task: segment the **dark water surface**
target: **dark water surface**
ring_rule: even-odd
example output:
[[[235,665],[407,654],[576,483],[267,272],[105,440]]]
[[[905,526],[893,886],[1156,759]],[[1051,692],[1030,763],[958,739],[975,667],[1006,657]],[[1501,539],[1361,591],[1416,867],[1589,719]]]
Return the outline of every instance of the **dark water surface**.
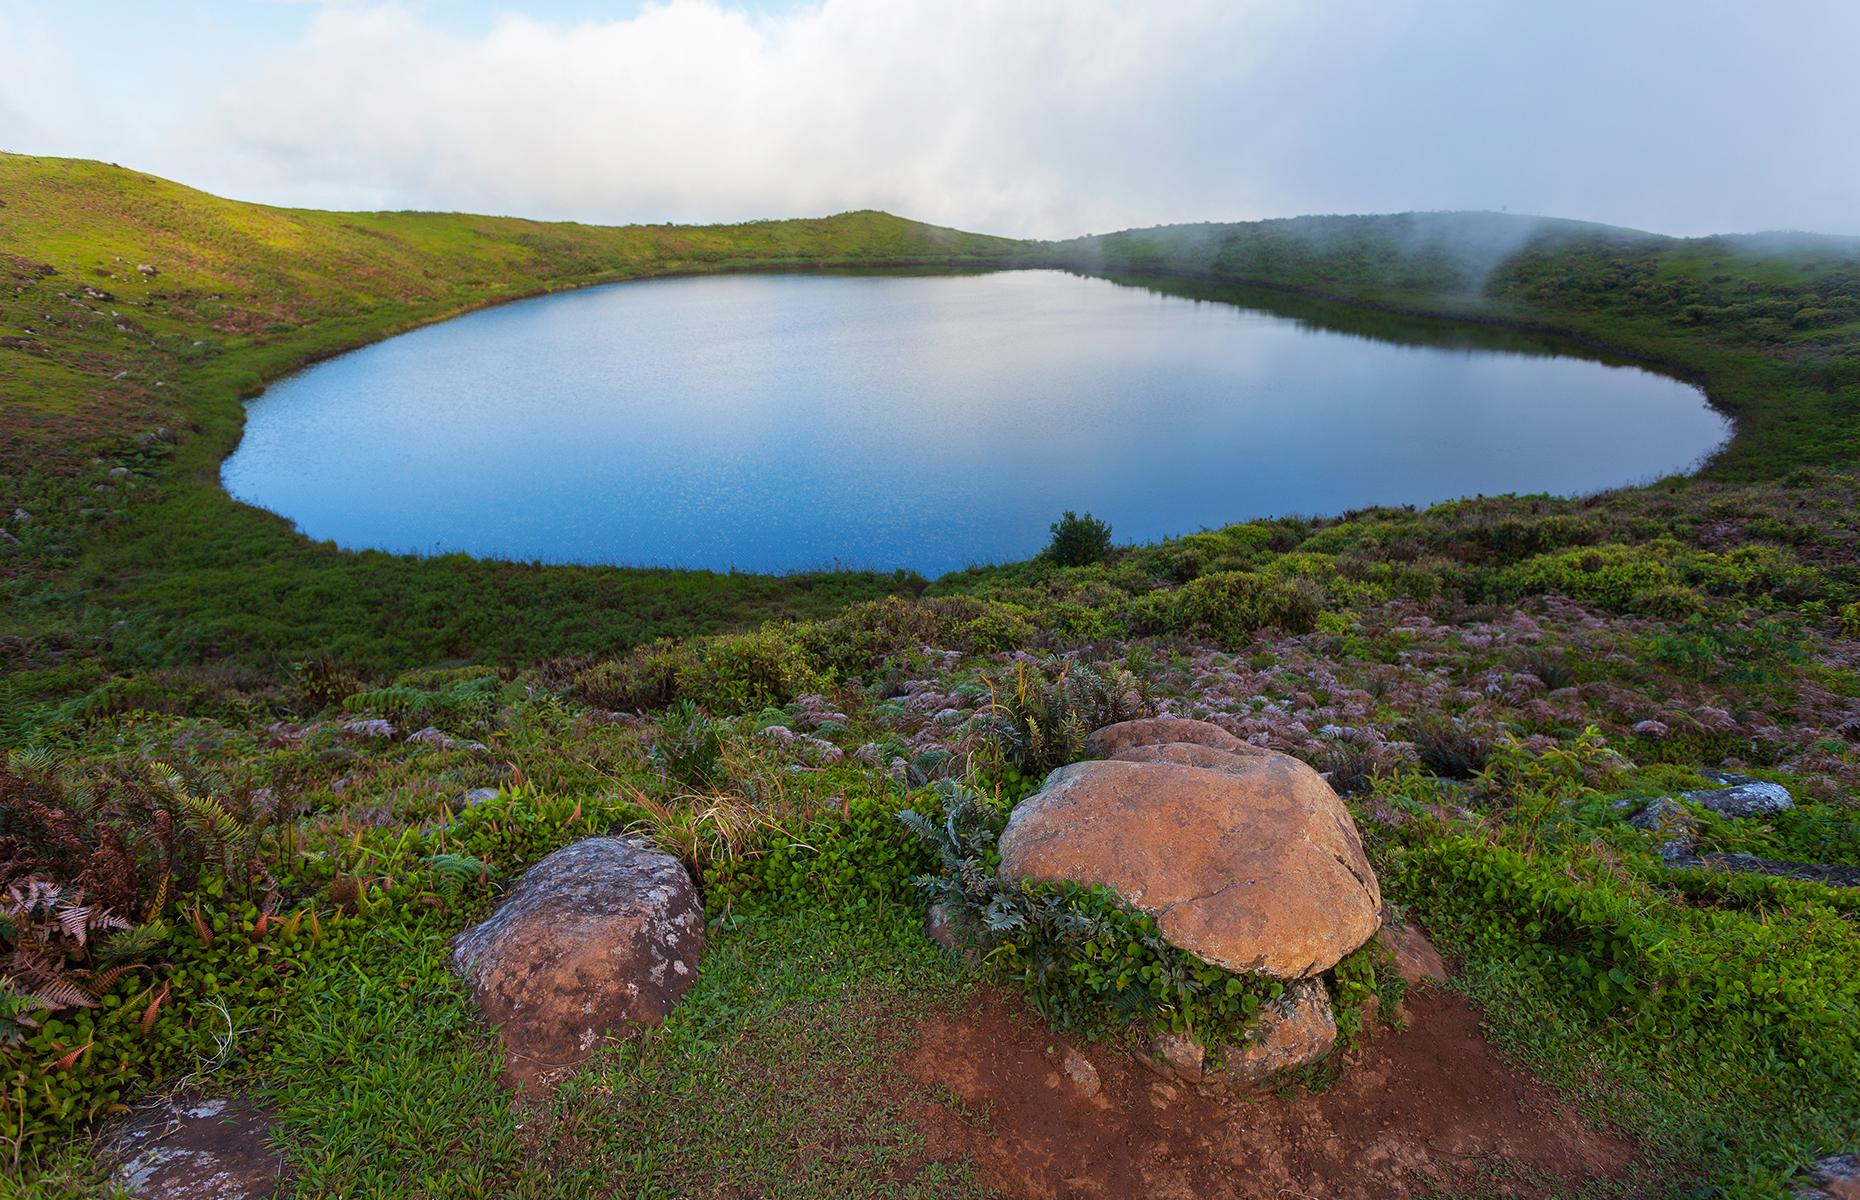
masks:
[[[626,283],[514,303],[416,331],[305,370],[250,403],[244,441],[222,470],[227,490],[341,546],[531,559],[774,571],[833,564],[941,571],[1036,552],[1063,508],[1107,519],[1118,542],[1143,541],[1250,518],[1511,492],[1582,493],[1683,469],[1723,441],[1730,428],[1693,387],[1542,339],[1438,322],[1409,321],[1257,293],[1194,289],[1203,299],[1051,270],[958,275],[735,275]]]

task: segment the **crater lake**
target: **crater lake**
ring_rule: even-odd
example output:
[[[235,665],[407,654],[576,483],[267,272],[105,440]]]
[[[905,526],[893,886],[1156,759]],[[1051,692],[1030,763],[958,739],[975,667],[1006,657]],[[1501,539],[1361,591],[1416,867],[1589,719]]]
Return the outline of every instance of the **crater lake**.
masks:
[[[1729,424],[1694,387],[1565,341],[1496,328],[1399,317],[1250,289],[1021,270],[966,274],[860,273],[739,274],[627,282],[520,301],[420,329],[311,367],[274,385],[249,405],[243,441],[221,470],[232,496],[288,517],[309,537],[349,547],[529,560],[774,571],[840,566],[940,572],[1037,553],[1063,509],[1110,522],[1116,542],[1145,541],[1252,518],[1505,493],[1581,494],[1688,469],[1728,437]]]

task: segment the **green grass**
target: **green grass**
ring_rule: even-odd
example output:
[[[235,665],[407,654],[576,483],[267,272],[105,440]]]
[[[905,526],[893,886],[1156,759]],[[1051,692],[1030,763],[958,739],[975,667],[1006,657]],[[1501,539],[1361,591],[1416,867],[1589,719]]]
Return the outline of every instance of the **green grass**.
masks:
[[[966,984],[953,959],[927,944],[909,921],[850,926],[800,914],[775,920],[733,918],[708,947],[699,983],[662,1027],[599,1052],[588,1068],[544,1100],[513,1103],[497,1082],[498,1058],[476,1027],[464,989],[447,971],[445,938],[380,927],[354,953],[330,958],[304,983],[259,1094],[285,1114],[287,1159],[300,1200],[321,1196],[676,1197],[736,1192],[812,1197],[866,1196],[931,1197],[979,1196],[966,1164],[913,1162],[923,1140],[902,1115],[906,1103],[932,1099],[927,1091],[892,1077],[888,1062],[914,1018],[961,999]]]

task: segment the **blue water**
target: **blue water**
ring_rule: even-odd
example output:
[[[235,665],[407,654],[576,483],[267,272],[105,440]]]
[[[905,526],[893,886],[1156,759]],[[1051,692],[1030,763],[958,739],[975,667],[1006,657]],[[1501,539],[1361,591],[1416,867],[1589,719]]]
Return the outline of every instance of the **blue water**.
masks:
[[[1575,356],[1406,344],[1333,331],[1303,320],[1050,270],[973,275],[737,275],[626,283],[513,303],[412,332],[302,371],[250,403],[244,440],[221,474],[233,496],[289,517],[308,536],[350,547],[533,560],[775,571],[829,565],[914,568],[928,574],[1035,553],[1065,508],[1109,521],[1119,542],[1144,541],[1260,516],[1434,501],[1479,493],[1584,493],[1686,468],[1725,439],[1729,427],[1695,389],[1659,375]]]

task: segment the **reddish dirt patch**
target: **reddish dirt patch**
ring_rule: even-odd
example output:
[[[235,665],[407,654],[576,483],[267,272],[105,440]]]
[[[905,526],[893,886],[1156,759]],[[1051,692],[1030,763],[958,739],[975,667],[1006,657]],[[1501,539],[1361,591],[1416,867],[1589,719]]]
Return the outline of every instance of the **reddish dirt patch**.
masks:
[[[900,1055],[899,1066],[920,1084],[948,1088],[952,1103],[916,1105],[909,1114],[926,1136],[928,1159],[972,1158],[983,1181],[1008,1196],[1029,1198],[1146,1197],[1156,1200],[1313,1200],[1429,1196],[1465,1191],[1526,1197],[1574,1194],[1611,1180],[1632,1190],[1640,1175],[1634,1144],[1582,1121],[1567,1100],[1499,1059],[1481,1035],[1478,1016],[1455,994],[1428,988],[1409,995],[1409,1028],[1398,1034],[1386,1030],[1353,1053],[1350,1068],[1322,1094],[1221,1091],[1164,1079],[1109,1042],[1079,1047],[1097,1067],[1103,1091],[1088,1098],[1060,1072],[1069,1044],[1052,1034],[1020,998],[986,993],[971,1010],[936,1017],[922,1025],[916,1046]]]

